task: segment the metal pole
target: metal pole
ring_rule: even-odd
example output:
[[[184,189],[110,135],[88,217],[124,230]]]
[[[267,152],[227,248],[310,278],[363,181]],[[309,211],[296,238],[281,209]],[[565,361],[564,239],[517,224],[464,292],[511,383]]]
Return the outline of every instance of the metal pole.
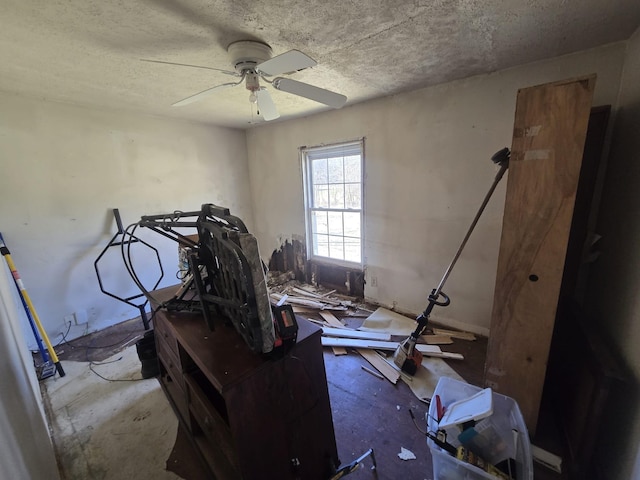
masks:
[[[53,347],[41,322],[34,306],[28,294],[20,276],[11,257],[9,250],[0,233],[0,252],[5,258],[15,281],[16,286],[21,297],[26,304],[31,313],[41,335],[47,347],[50,356],[60,376],[64,377],[65,373]]]
[[[439,284],[436,289],[432,294],[433,296],[437,298],[441,291],[453,268],[461,254],[476,225],[478,222],[492,195],[508,167],[508,162],[503,162],[495,178],[479,209],[462,242],[453,259],[444,274]]]

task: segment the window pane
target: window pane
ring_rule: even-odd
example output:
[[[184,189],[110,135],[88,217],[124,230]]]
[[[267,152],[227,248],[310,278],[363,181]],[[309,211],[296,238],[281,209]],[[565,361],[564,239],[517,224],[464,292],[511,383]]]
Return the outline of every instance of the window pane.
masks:
[[[326,235],[313,234],[313,245],[314,255],[329,257],[329,237]]]
[[[328,229],[330,235],[343,235],[343,223],[342,212],[328,212]]]
[[[329,236],[329,257],[336,259],[344,260],[344,246],[342,237],[333,236]]]
[[[313,201],[313,207],[320,208],[329,208],[329,186],[325,184],[323,185],[313,185],[314,198]]]
[[[345,209],[345,184],[332,184],[328,185],[329,189],[329,207],[333,209]]]
[[[360,220],[360,213],[350,212],[346,212],[343,214],[344,222],[344,236],[355,237],[360,238],[360,229],[361,225]],[[347,240],[345,238],[345,243]]]
[[[361,262],[361,244],[359,239],[344,237],[344,259],[348,261],[359,263]]]
[[[335,158],[328,158],[328,183],[344,183],[343,166],[343,157],[339,157]]]
[[[361,182],[362,177],[361,172],[361,158],[358,154],[354,156],[349,156],[344,158],[344,182]]]
[[[324,234],[328,234],[328,225],[327,212],[323,212],[313,211],[312,214],[312,226],[313,232]]]
[[[345,208],[360,209],[362,208],[361,184],[345,184]]]
[[[328,183],[327,170],[327,159],[318,159],[312,161],[312,183],[315,184]]]
[[[364,257],[363,252],[362,226],[364,212],[363,161],[362,144],[357,141],[343,144],[337,144],[326,147],[303,148],[304,161],[306,214],[310,255],[322,258],[327,261],[334,260],[333,263],[352,262],[361,265]]]

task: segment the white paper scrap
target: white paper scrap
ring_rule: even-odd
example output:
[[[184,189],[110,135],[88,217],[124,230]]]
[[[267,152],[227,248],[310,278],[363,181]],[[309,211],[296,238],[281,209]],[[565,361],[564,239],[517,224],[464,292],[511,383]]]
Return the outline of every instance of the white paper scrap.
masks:
[[[416,457],[414,453],[409,450],[404,448],[405,447],[401,447],[401,451],[402,452],[398,453],[398,457],[403,460],[409,460],[416,459]]]

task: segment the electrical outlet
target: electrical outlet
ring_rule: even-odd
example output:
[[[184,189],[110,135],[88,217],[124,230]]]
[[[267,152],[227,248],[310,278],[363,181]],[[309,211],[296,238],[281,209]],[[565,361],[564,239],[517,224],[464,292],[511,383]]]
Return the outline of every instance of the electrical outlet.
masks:
[[[377,275],[371,275],[371,286],[373,287],[377,287],[378,284],[377,279]]]

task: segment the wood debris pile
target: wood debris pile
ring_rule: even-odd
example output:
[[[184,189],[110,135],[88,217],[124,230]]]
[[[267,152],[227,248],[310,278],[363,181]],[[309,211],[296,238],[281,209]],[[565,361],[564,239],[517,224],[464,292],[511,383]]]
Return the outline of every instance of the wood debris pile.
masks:
[[[270,297],[273,303],[287,303],[292,305],[294,312],[323,327],[322,340],[323,346],[333,349],[334,355],[344,355],[348,353],[347,349],[353,349],[369,362],[386,379],[395,384],[404,374],[393,363],[391,357],[398,345],[406,336],[402,337],[388,333],[358,330],[364,321],[379,309],[397,316],[397,314],[363,302],[359,299],[339,294],[334,290],[329,290],[296,281],[285,273],[269,279]],[[476,340],[472,333],[434,328],[431,335],[423,335],[417,347],[425,356],[456,360],[464,360],[463,354],[442,351],[438,345],[453,344],[453,338],[469,341]]]
[[[328,311],[339,312],[343,315],[365,317],[374,311],[359,299],[337,293],[336,290],[329,290],[292,280],[286,273],[269,279],[270,300],[274,303],[281,302],[291,304],[295,312],[303,315],[313,314],[322,311]],[[278,283],[285,279],[285,283]]]

